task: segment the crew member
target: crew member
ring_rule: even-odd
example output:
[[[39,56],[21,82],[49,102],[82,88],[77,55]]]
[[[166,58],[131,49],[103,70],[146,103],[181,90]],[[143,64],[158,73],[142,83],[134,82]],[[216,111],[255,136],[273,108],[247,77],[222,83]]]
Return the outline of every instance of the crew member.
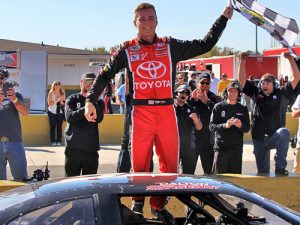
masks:
[[[197,155],[195,151],[195,138],[193,138],[194,133],[194,129],[201,130],[202,124],[194,109],[187,103],[190,93],[190,91],[187,85],[181,85],[176,89],[175,94],[176,98],[174,106],[176,111],[177,120],[180,139],[180,162],[183,174],[194,174],[196,166],[197,160]]]
[[[244,133],[248,132],[250,128],[250,124],[248,111],[247,107],[242,105],[237,101],[241,91],[238,83],[232,81],[227,87],[226,91],[227,97],[226,101],[221,102],[216,104],[212,112],[210,123],[210,128],[211,132],[215,132],[215,142],[214,149],[215,153],[214,156],[213,173],[226,173],[241,174],[242,172],[243,139]]]
[[[200,156],[201,164],[205,175],[206,174],[211,174],[214,156],[213,143],[214,145],[214,135],[209,129],[209,124],[212,111],[215,104],[221,101],[221,97],[217,95],[210,91],[210,84],[211,82],[209,73],[203,73],[199,75],[199,79],[198,88],[193,91],[189,102],[190,106],[195,108],[198,116],[200,117],[203,126],[201,130],[195,130],[196,148],[197,157]]]
[[[252,121],[251,132],[253,140],[254,152],[258,173],[270,173],[270,149],[276,148],[276,153],[274,158],[275,162],[275,174],[287,176],[290,173],[286,170],[287,162],[286,158],[289,145],[289,131],[285,127],[281,127],[280,118],[280,104],[282,97],[289,99],[291,99],[295,93],[294,89],[297,85],[300,79],[300,73],[296,63],[293,58],[289,53],[282,53],[288,60],[292,69],[292,75],[290,80],[285,86],[280,89],[276,87],[275,79],[273,75],[268,73],[264,74],[261,78],[261,82],[258,87],[254,86],[252,82],[246,80],[246,66],[245,66],[248,55],[244,53],[241,56],[240,71],[238,75],[238,79],[243,87],[243,92],[251,98],[254,102]]]
[[[96,123],[91,123],[87,121],[84,115],[85,109],[84,107],[87,93],[90,89],[96,77],[95,73],[86,73],[82,75],[80,82],[80,93],[74,94],[68,97],[65,104],[65,110],[67,125],[65,132],[66,143],[65,156],[65,170],[66,176],[75,176],[91,174],[96,174],[98,169],[98,162],[99,138],[98,125],[103,119],[104,103],[100,98],[96,104],[97,114]]]

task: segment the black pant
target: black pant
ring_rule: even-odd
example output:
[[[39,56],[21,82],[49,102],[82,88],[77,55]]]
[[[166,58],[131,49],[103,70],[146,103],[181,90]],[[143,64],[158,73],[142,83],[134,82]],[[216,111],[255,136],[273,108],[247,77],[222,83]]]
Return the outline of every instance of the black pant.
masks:
[[[191,143],[187,143],[186,145],[182,145],[181,143],[180,150],[180,164],[182,169],[182,173],[185,174],[194,174],[196,168],[197,160],[197,155],[195,151],[195,149],[190,147]]]
[[[61,114],[55,114],[48,111],[48,115],[50,126],[50,138],[51,142],[55,142],[57,141],[61,142],[62,134],[62,130],[63,116],[65,115]],[[55,134],[56,132],[56,136],[55,138]]]
[[[227,149],[221,148],[215,149],[214,159],[213,168],[213,173],[219,174],[224,173],[242,174],[242,154],[243,150],[242,147],[232,147],[230,148],[225,148]]]
[[[121,148],[118,159],[117,166],[117,172],[120,173],[126,173],[130,172],[131,166],[130,148],[129,145],[130,136],[129,132],[131,121],[131,117],[130,119],[131,113],[131,107],[127,107],[124,109],[126,109],[124,117],[124,131],[121,143]],[[150,172],[153,172],[154,164],[152,159],[150,163]]]
[[[205,143],[201,143],[196,141],[196,151],[197,155],[200,155],[201,164],[204,172],[206,174],[211,174],[212,172],[212,168],[213,164],[214,156],[213,144]],[[209,140],[206,141],[209,142]]]
[[[97,151],[93,152],[84,152],[79,149],[74,148],[70,147],[66,147],[65,152],[65,171],[66,177],[75,176],[79,176],[82,172],[82,175],[92,174],[96,174],[98,169],[98,162],[99,156]]]

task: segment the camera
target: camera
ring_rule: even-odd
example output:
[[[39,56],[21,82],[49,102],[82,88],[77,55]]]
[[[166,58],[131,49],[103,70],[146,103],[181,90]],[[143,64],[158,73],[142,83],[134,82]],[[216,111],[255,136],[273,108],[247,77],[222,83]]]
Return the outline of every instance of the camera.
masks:
[[[297,144],[297,136],[293,136],[295,137],[290,138],[289,142],[290,140],[290,147],[292,148],[296,148]]]
[[[5,82],[2,87],[2,90],[5,96],[7,96],[7,92],[9,89],[14,87],[15,86],[13,82]]]
[[[27,182],[47,180],[50,178],[50,170],[48,168],[48,160],[44,171],[42,170],[43,168],[35,170],[32,177],[28,179],[25,179],[22,181]]]

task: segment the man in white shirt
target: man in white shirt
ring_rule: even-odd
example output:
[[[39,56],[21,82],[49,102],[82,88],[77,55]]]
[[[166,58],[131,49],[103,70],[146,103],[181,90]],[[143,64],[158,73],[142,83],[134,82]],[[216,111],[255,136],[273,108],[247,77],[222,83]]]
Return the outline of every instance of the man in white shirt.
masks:
[[[292,107],[292,117],[295,118],[299,118],[299,122],[297,136],[297,146],[294,153],[295,157],[294,164],[293,172],[295,172],[300,173],[300,96],[299,94],[295,102]]]
[[[217,95],[218,91],[217,90],[217,86],[220,80],[217,78],[215,76],[213,72],[211,72],[210,76],[211,76],[210,91],[211,91],[215,94]]]

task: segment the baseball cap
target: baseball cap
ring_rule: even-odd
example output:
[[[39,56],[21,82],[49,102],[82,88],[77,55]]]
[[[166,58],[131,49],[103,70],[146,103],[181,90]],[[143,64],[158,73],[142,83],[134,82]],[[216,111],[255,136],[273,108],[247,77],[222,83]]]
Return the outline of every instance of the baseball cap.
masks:
[[[206,79],[210,80],[210,74],[206,73],[202,73],[199,75],[199,79],[200,83],[201,81]]]
[[[175,92],[177,93],[184,92],[182,91],[190,92],[190,90],[188,86],[184,84],[179,86],[178,86]]]
[[[238,89],[236,90],[240,91],[240,87],[238,83],[236,82],[232,82],[228,84],[226,90],[228,91],[233,88]]]
[[[81,78],[81,80],[94,79],[96,78],[96,75],[93,73],[84,73]]]
[[[6,70],[0,69],[0,77],[3,79],[7,79],[9,76],[9,72]]]

